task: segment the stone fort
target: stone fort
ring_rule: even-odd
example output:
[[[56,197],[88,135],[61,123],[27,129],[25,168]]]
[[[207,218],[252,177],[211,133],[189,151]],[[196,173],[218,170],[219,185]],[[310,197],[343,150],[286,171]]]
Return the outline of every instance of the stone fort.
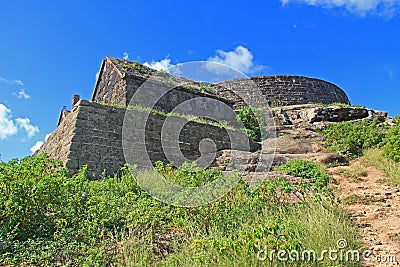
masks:
[[[96,176],[104,172],[111,174],[117,173],[120,167],[126,162],[122,145],[124,116],[126,112],[132,105],[141,107],[134,110],[135,116],[139,118],[143,115],[145,109],[150,108],[156,110],[145,120],[145,142],[142,147],[147,150],[138,152],[148,154],[151,161],[168,161],[161,145],[162,141],[161,130],[168,113],[181,103],[201,97],[222,102],[236,111],[246,103],[231,89],[247,94],[251,93],[250,86],[256,84],[270,106],[286,106],[313,102],[322,104],[341,103],[350,104],[349,100],[344,91],[332,83],[317,79],[298,76],[291,76],[283,75],[242,78],[210,84],[206,84],[171,75],[167,73],[151,69],[136,62],[107,57],[102,63],[91,100],[81,100],[77,94],[72,97],[72,106],[70,110],[65,109],[61,111],[57,127],[36,154],[44,152],[51,157],[61,160],[72,175],[86,164],[91,175]],[[229,131],[236,131],[239,137],[245,133],[235,130],[231,130],[212,123],[191,120],[186,122],[179,134],[179,150],[188,160],[195,160],[201,156],[199,149],[200,142],[206,138],[212,139],[217,151],[231,149],[231,143],[229,137]],[[140,101],[132,102],[132,98],[137,90],[147,79],[155,74],[159,74],[160,79],[175,81],[176,85],[161,97],[154,106],[148,107]],[[162,90],[163,84],[154,80],[152,84],[152,90]],[[251,140],[249,146],[251,151],[256,151],[260,146]],[[141,159],[137,157],[132,163],[141,166]],[[216,110],[222,117],[225,112]]]

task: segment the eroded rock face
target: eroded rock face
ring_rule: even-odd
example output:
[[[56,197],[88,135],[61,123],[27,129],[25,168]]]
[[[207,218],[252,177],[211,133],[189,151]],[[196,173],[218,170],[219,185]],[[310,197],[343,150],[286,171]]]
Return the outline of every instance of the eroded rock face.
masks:
[[[276,132],[276,136],[266,140],[261,144],[262,149],[256,153],[225,150],[221,151],[216,161],[216,165],[225,170],[231,170],[236,169],[248,174],[252,172],[267,172],[280,165],[284,164],[290,160],[297,159],[315,161],[328,165],[334,163],[346,163],[349,161],[342,155],[331,153],[321,146],[322,136],[318,130],[327,128],[331,122],[354,121],[378,119],[381,122],[386,122],[390,124],[392,120],[388,118],[386,112],[372,110],[361,107],[352,107],[326,106],[315,104],[306,104],[304,105],[298,105],[278,107],[272,109],[275,123]]]
[[[327,106],[323,106],[316,104],[307,104],[303,105],[296,105],[271,108],[275,118],[275,122],[277,126],[286,125],[304,125],[305,127],[316,126],[315,122],[338,122],[377,118],[381,122],[388,120],[387,112],[373,110],[362,107],[355,107]]]

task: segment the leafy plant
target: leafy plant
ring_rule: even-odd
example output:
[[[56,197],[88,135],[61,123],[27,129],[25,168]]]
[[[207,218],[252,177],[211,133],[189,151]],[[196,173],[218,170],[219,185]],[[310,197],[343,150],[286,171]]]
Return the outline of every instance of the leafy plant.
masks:
[[[172,164],[167,164],[160,161],[156,161],[155,164],[155,170],[165,177],[169,182],[182,186],[191,187],[196,187],[205,185],[221,177],[223,172],[215,169],[204,169],[197,167],[196,163],[194,162],[191,163],[185,162],[178,168],[173,168]]]
[[[262,133],[263,130],[265,134],[265,122],[263,116],[262,111],[248,106],[244,106],[239,109],[239,112],[237,116],[239,121],[240,120],[243,124],[246,132],[249,137],[258,142],[261,141],[263,132]]]
[[[285,170],[288,174],[293,176],[305,178],[310,180],[317,188],[322,189],[326,188],[328,184],[331,179],[330,175],[329,175],[320,163],[307,161],[303,160],[292,160],[276,168],[276,170]]]
[[[396,125],[389,129],[387,136],[383,143],[383,147],[384,155],[388,158],[393,160],[397,162],[400,162],[400,122],[398,118],[396,121],[395,119]]]
[[[371,121],[367,120],[360,122],[352,122],[348,121],[335,123],[322,132],[323,137],[322,144],[324,146],[329,150],[336,153],[340,153],[346,155],[351,158],[361,157],[363,149],[379,146],[386,136],[387,127],[380,126],[376,119]]]

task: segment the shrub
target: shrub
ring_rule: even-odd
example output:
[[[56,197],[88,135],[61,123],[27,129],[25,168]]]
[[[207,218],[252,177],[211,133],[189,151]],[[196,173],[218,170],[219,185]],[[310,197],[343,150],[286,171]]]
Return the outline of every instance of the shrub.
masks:
[[[379,146],[385,137],[386,135],[386,127],[380,127],[377,120],[366,120],[361,122],[341,122],[332,124],[331,126],[322,132],[323,137],[322,144],[324,146],[330,151],[343,154],[351,158],[361,157],[363,149]]]
[[[2,192],[0,196],[0,238],[24,240],[34,237],[45,236],[51,236],[54,232],[58,208],[63,201],[61,186],[66,182],[66,170],[61,168],[62,163],[56,160],[50,159],[45,155],[35,157],[27,157],[20,160],[13,160],[8,163],[0,162],[0,191]]]
[[[215,169],[202,169],[198,167],[195,162],[189,163],[185,162],[178,168],[173,168],[172,164],[167,164],[160,161],[156,161],[155,164],[155,170],[165,177],[168,181],[174,184],[182,186],[191,187],[196,187],[205,185],[221,177],[223,172]]]
[[[321,189],[325,189],[331,179],[329,175],[320,163],[307,161],[303,160],[292,160],[276,168],[276,170],[285,170],[288,174],[293,176],[305,178],[310,180],[317,188]]]
[[[265,123],[263,120],[263,115],[261,110],[257,110],[248,106],[245,106],[240,108],[238,115],[237,114],[238,118],[242,122],[245,128],[247,135],[255,141],[259,142],[262,138],[262,131],[265,131]]]
[[[400,162],[400,122],[397,118],[395,126],[388,130],[387,136],[384,142],[383,148],[385,157],[386,157],[393,160],[397,162]]]

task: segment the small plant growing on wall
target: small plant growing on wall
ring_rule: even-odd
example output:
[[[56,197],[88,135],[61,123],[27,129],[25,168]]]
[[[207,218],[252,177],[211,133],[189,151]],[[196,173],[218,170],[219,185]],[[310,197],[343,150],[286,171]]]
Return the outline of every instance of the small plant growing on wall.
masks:
[[[245,107],[241,107],[237,116],[240,121],[242,121],[243,124],[245,128],[247,135],[255,141],[260,142],[262,138],[262,131],[265,131],[265,123],[263,120],[262,111],[248,106],[243,106]]]

